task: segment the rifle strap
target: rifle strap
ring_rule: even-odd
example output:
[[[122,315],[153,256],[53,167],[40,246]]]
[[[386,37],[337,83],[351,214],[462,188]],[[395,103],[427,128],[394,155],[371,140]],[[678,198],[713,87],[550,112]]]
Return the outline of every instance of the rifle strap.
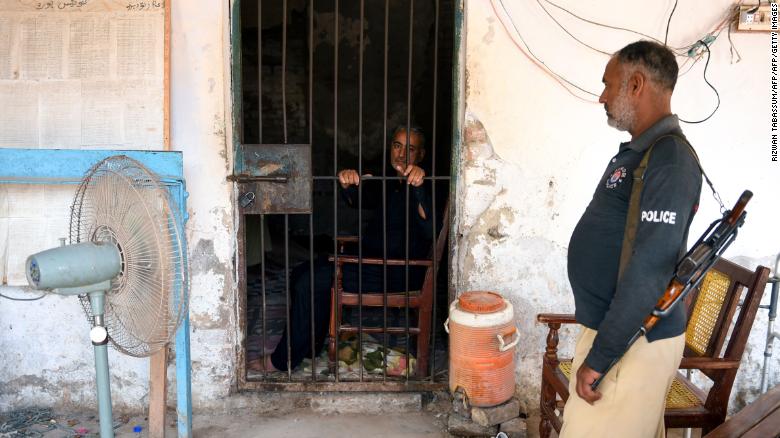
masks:
[[[619,282],[633,254],[633,250],[640,216],[640,204],[644,181],[644,177],[652,150],[656,144],[665,138],[669,137],[676,138],[684,143],[690,151],[707,183],[711,189],[716,198],[720,203],[720,198],[715,189],[712,183],[704,171],[699,161],[697,154],[685,137],[673,134],[668,134],[657,138],[653,144],[646,150],[639,165],[633,172],[633,184],[630,196],[625,229],[620,258],[618,277]]]

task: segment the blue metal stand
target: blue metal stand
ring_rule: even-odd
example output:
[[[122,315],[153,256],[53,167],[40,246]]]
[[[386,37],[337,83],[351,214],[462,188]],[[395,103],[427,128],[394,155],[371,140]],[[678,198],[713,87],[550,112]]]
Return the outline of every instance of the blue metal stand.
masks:
[[[180,227],[183,232],[188,217],[186,206],[187,193],[183,173],[183,157],[181,152],[164,151],[108,150],[15,149],[0,147],[0,184],[78,184],[87,171],[98,162],[113,155],[125,155],[140,162],[158,177],[161,183],[168,188],[171,198],[178,208]],[[189,332],[189,316],[187,311],[177,332],[175,344],[176,352],[177,408],[178,436],[182,438],[192,438],[191,374]],[[186,238],[182,236],[185,247],[183,253],[186,258]]]

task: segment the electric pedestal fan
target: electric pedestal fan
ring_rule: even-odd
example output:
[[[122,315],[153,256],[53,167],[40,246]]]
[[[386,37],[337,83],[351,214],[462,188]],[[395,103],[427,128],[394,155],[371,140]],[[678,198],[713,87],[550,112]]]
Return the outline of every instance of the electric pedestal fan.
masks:
[[[118,350],[131,356],[142,357],[151,355],[169,342],[187,311],[188,293],[188,279],[185,249],[179,214],[169,200],[168,194],[157,178],[140,163],[126,156],[108,157],[92,167],[80,183],[71,206],[69,244],[29,256],[26,262],[27,280],[32,287],[63,295],[78,295],[91,326],[90,337],[94,348],[101,437],[113,437],[113,427],[107,349],[108,341]]]

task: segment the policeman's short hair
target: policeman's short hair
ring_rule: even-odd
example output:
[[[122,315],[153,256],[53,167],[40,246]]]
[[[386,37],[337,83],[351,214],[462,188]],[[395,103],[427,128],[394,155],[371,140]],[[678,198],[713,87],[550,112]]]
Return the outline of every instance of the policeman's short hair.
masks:
[[[422,129],[419,125],[413,124],[409,128],[409,134],[413,133],[417,134],[420,138],[421,144],[415,146],[421,149],[426,149],[426,137]],[[394,129],[391,136],[389,140],[392,141],[399,132],[403,131],[405,132],[407,128],[407,124],[400,124]]]
[[[614,56],[621,63],[639,67],[644,69],[651,79],[663,88],[672,92],[676,84],[679,68],[674,53],[666,46],[656,42],[643,40],[632,43],[619,50]]]

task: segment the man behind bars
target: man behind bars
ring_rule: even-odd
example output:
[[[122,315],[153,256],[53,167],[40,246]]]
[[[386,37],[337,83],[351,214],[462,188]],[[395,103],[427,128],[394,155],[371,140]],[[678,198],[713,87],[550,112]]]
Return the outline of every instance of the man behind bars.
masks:
[[[701,186],[701,175],[696,158],[684,139],[677,116],[671,113],[670,103],[678,72],[674,54],[664,46],[650,41],[639,41],[626,46],[611,57],[603,74],[604,89],[598,101],[604,105],[609,125],[631,134],[631,140],[621,144],[599,181],[592,199],[571,236],[568,254],[568,273],[575,300],[576,319],[582,326],[575,348],[569,399],[565,405],[561,437],[663,437],[665,433],[663,417],[665,398],[681,359],[684,347],[685,316],[683,306],[677,306],[670,316],[661,320],[646,337],[642,337],[626,352],[626,345],[663,293],[686,243],[689,226],[697,208]],[[634,243],[623,269],[619,269],[628,209],[633,183],[632,174],[652,145],[645,174]],[[608,373],[596,392],[590,386],[616,357],[621,359]]]
[[[382,258],[384,241],[382,231],[386,227],[387,258],[404,259],[406,255],[406,228],[408,222],[409,238],[409,259],[426,258],[431,247],[433,233],[430,196],[423,184],[425,172],[419,165],[425,156],[425,137],[421,129],[415,126],[409,128],[408,143],[406,126],[398,126],[393,133],[389,150],[389,163],[398,178],[387,182],[385,216],[387,221],[383,225],[382,192],[382,181],[376,181],[364,186],[362,196],[362,207],[372,209],[373,213],[362,235],[362,256]],[[296,368],[305,357],[312,357],[311,320],[311,299],[310,266],[308,262],[304,262],[293,270],[290,281],[291,285],[290,332],[285,332],[274,352],[264,359],[266,371],[286,370],[288,357],[287,341],[289,336],[290,369]],[[314,355],[318,354],[322,348],[328,331],[331,303],[331,288],[333,284],[334,265],[325,256],[314,261]],[[358,208],[358,187],[363,179],[355,169],[345,169],[338,172],[341,195],[351,207]],[[383,267],[363,265],[362,290],[368,292],[381,292],[383,288]],[[406,266],[387,266],[387,292],[405,291],[406,286]],[[358,265],[346,264],[342,268],[344,290],[358,291]],[[419,289],[424,279],[425,267],[409,266],[409,290]],[[258,361],[250,361],[249,368],[258,370],[262,368]],[[406,184],[410,198],[407,218]]]

